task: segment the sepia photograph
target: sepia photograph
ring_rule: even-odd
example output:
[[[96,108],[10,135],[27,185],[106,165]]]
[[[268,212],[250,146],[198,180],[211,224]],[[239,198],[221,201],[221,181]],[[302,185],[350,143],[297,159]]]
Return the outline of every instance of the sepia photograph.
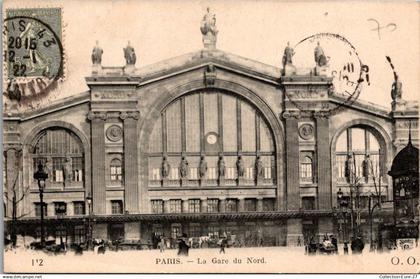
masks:
[[[419,221],[419,150],[420,4],[414,1],[310,1],[138,0],[76,0],[66,1],[5,0],[2,7],[3,43],[2,121],[3,269],[4,274],[99,273],[158,273],[383,274],[405,274],[415,276],[420,272]]]

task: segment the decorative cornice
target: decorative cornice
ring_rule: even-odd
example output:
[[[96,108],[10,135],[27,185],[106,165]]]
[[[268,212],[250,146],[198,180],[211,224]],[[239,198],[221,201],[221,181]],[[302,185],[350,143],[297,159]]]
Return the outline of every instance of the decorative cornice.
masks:
[[[97,112],[89,111],[88,116],[87,114],[87,118],[91,121],[94,120],[101,120],[105,121],[107,118],[107,113],[105,112]]]
[[[282,113],[282,117],[285,119],[295,118],[298,119],[301,117],[301,112],[299,111],[286,111]]]
[[[120,117],[121,121],[122,119],[123,121],[128,119],[131,118],[135,120],[139,120],[140,116],[140,113],[137,111],[131,111],[127,112],[121,112],[119,117]]]
[[[17,152],[23,151],[22,150],[22,144],[20,143],[4,143],[3,148],[4,152],[8,152],[6,151],[13,149]]]
[[[313,117],[317,119],[326,118],[328,119],[330,117],[330,113],[327,111],[316,111],[313,113]]]

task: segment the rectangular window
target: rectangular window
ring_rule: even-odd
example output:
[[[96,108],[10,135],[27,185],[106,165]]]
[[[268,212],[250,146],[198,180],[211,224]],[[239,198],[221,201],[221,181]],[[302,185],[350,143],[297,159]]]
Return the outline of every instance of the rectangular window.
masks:
[[[114,200],[112,201],[111,202],[112,214],[122,214],[123,212],[123,204],[121,200]]]
[[[170,173],[169,179],[172,180],[178,180],[179,178],[179,169],[175,167],[173,168],[171,168]]]
[[[171,228],[171,237],[174,239],[176,239],[182,235],[182,232],[181,225],[177,224],[173,224]]]
[[[37,202],[35,204],[35,216],[37,216],[37,217],[41,216],[41,203]],[[43,206],[44,216],[47,216],[47,205],[44,201]]]
[[[256,199],[245,199],[245,211],[256,211]]]
[[[73,181],[79,182],[83,181],[83,158],[79,157],[75,157],[73,158],[72,159],[72,167],[73,177]]]
[[[314,210],[315,208],[315,197],[303,197],[302,200],[302,208],[305,210]]]
[[[236,212],[238,211],[237,200],[238,199],[226,199],[226,212]]]
[[[65,158],[54,158],[52,159],[53,169],[53,182],[62,182],[64,181],[64,177],[63,170],[64,166]]]
[[[173,213],[181,213],[182,211],[182,200],[178,199],[174,200],[170,200],[170,212]]]
[[[208,168],[208,179],[217,179],[216,168]]]
[[[111,181],[122,181],[122,167],[120,166],[112,166],[110,167],[111,177]]]
[[[274,211],[275,209],[275,199],[273,198],[266,198],[268,199],[263,199],[263,211]]]
[[[226,173],[225,175],[226,179],[235,179],[236,177],[236,169],[232,167],[228,167],[227,169],[226,167]]]
[[[254,169],[251,167],[247,167],[249,168],[245,168],[244,178],[247,179],[251,179],[249,180],[253,179],[254,175],[253,174]]]
[[[190,179],[193,180],[197,180],[198,178],[198,168],[190,168]]]
[[[271,173],[271,167],[265,167],[264,170],[264,178],[266,179],[270,179],[272,178]]]
[[[74,211],[74,215],[84,215],[85,213],[85,202],[81,201],[76,201],[73,203]]]
[[[212,225],[208,226],[208,236],[211,238],[218,238],[219,234],[219,227],[217,226],[210,226]]]
[[[56,202],[54,203],[55,209],[55,215],[57,216],[61,216],[66,215],[67,211],[67,204],[64,202]]]
[[[85,232],[84,225],[77,225],[79,226],[75,226],[74,231],[74,243],[79,244],[85,243]]]
[[[189,202],[189,212],[192,213],[199,213],[200,211],[200,200],[198,199],[190,199]]]
[[[189,237],[200,237],[201,235],[201,229],[200,224],[197,224],[191,223],[189,227]]]
[[[160,180],[160,171],[162,171],[158,168],[154,168],[153,170],[152,168],[152,180]]]
[[[163,200],[153,200],[151,201],[152,205],[152,213],[159,214],[164,212],[164,207]]]
[[[208,199],[207,202],[207,212],[211,213],[214,212],[219,212],[219,200],[217,199]]]

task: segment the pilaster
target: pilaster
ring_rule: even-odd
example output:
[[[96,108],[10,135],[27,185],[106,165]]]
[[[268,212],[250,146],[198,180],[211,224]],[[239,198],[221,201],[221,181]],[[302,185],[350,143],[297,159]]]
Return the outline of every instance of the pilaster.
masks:
[[[92,194],[93,214],[106,214],[106,196],[105,173],[105,142],[104,129],[105,121],[107,117],[106,113],[102,112],[96,112],[90,111],[87,118],[91,121],[92,145]]]
[[[139,117],[139,112],[121,112],[120,117],[124,123],[124,170],[125,192],[124,190],[125,198],[125,209],[130,213],[139,213],[139,189],[137,181],[138,181],[138,158],[137,147],[138,141],[137,124]]]

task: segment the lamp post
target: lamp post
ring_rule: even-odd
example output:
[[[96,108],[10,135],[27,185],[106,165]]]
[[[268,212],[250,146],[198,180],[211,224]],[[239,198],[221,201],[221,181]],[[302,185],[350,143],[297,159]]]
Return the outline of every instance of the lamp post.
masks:
[[[48,180],[48,175],[44,170],[41,161],[38,165],[38,169],[34,174],[34,179],[37,180],[38,184],[40,198],[41,214],[41,247],[44,248],[45,246],[44,224],[44,211],[43,194],[45,187],[45,182],[47,178]]]
[[[347,202],[343,200],[343,193],[340,187],[337,193],[337,197],[339,209],[340,216],[342,217],[343,221],[343,237],[344,243],[347,239]]]
[[[91,247],[92,245],[92,232],[91,221],[91,217],[92,209],[91,211],[92,201],[92,197],[90,192],[86,198],[86,199],[88,206],[88,232],[87,247],[88,251]]]

